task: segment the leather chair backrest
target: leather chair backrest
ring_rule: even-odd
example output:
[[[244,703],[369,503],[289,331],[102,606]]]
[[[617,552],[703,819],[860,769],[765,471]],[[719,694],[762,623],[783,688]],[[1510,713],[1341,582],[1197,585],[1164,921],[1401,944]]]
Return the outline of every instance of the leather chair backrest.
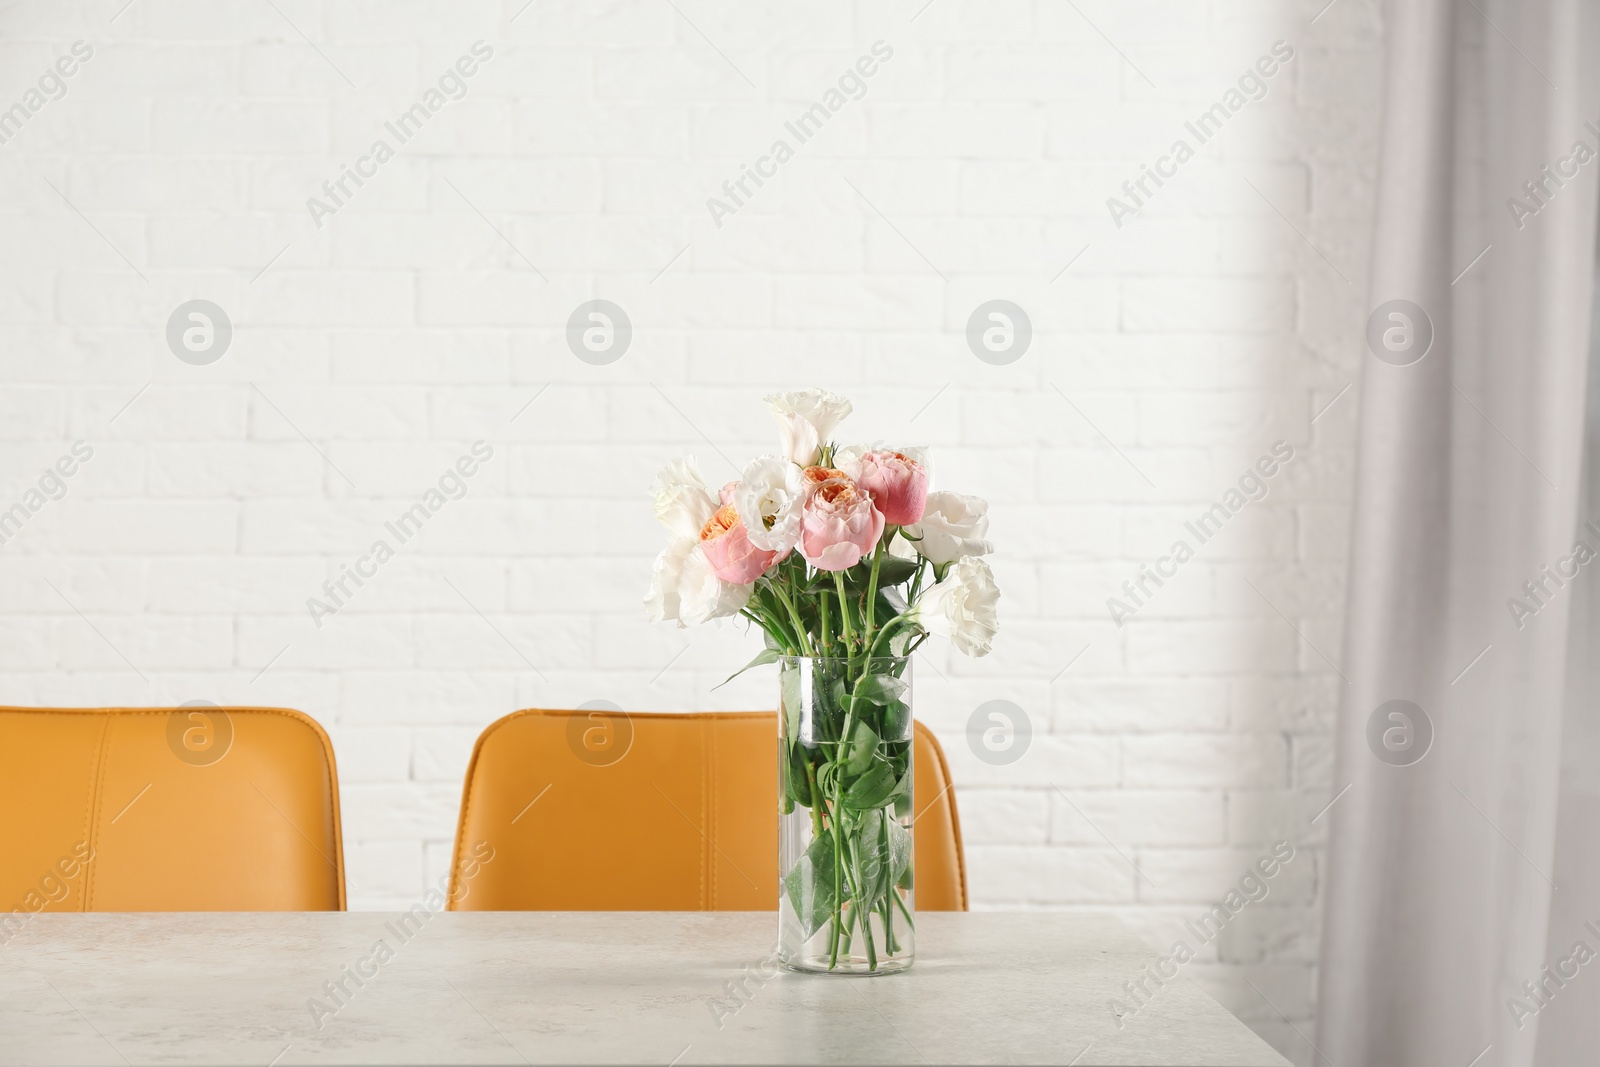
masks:
[[[26,916],[38,911],[344,910],[345,890],[336,767],[331,746],[323,728],[303,713],[286,709],[199,705],[176,708],[63,709],[0,707],[0,942],[9,938]]]
[[[524,709],[491,724],[478,739],[466,777],[452,869],[452,910],[776,910],[778,900],[777,839],[777,726],[775,713],[622,714]],[[930,731],[916,723],[914,755],[915,904],[920,910],[966,910],[966,883],[957,809],[943,752]],[[585,743],[584,732],[613,731],[597,745]]]

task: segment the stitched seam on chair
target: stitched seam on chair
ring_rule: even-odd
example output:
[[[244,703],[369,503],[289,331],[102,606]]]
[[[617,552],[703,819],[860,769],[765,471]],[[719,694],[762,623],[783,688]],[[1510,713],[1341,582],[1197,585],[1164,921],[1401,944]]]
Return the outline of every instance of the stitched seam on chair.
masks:
[[[461,864],[461,851],[465,834],[470,821],[470,815],[475,797],[477,784],[476,773],[478,763],[491,735],[512,720],[531,714],[539,714],[538,709],[526,709],[511,713],[492,723],[483,730],[476,742],[466,773],[463,789],[463,796],[452,856],[449,885],[452,891],[447,900],[447,910],[455,910],[454,883]]]
[[[707,854],[710,878],[710,887],[708,910],[716,910],[718,905],[718,868],[716,862],[718,834],[717,813],[718,795],[717,791],[718,767],[717,733],[713,726],[713,720],[704,720],[702,728],[706,738],[707,758],[705,771],[708,796],[708,813],[710,849]]]
[[[318,737],[323,757],[324,780],[327,787],[334,833],[331,845],[338,858],[335,864],[335,900],[338,910],[346,910],[347,906],[345,881],[343,872],[342,829],[338,789],[333,770],[333,755],[330,740],[326,738],[325,731],[318,728],[313,731]],[[291,719],[304,723],[311,717],[303,715],[289,715]],[[271,713],[284,714],[264,708]]]
[[[709,910],[710,888],[708,874],[712,867],[712,857],[715,851],[712,847],[714,828],[710,822],[707,794],[708,766],[708,748],[707,735],[710,727],[705,720],[701,720],[700,725],[702,749],[700,791],[700,825],[707,828],[701,839],[702,862],[700,866],[700,901],[702,910]]]
[[[460,869],[462,841],[469,823],[475,789],[477,764],[488,733],[488,729],[478,739],[466,770],[461,807],[458,818],[450,870],[449,893],[447,897],[447,910],[456,911],[456,900],[454,895],[456,872]]]
[[[959,877],[960,904],[963,911],[969,910],[968,898],[967,875],[964,857],[964,849],[960,837],[959,818],[954,801],[953,782],[943,748],[929,729],[929,735],[935,743],[935,753],[943,780],[950,785],[947,804],[950,814],[949,821]]]
[[[90,850],[89,855],[93,856],[95,852],[94,846],[98,839],[98,819],[104,772],[106,744],[110,723],[110,716],[102,716],[100,733],[95,749],[90,778],[90,793],[86,800],[83,840]],[[94,876],[99,867],[90,862],[85,864],[85,875],[82,897],[83,902],[82,911],[87,912],[92,911],[92,899],[95,881]]]
[[[97,791],[94,798],[96,838],[98,834],[99,783],[103,781],[103,769],[106,738],[112,717],[123,715],[170,715],[176,708],[82,708],[76,709],[0,706],[0,712],[69,716],[90,714],[103,717],[104,721],[97,770]],[[289,709],[247,706],[219,708],[228,713],[269,714],[283,716],[303,725],[311,726],[322,750],[324,779],[328,787],[335,829],[339,827],[337,786],[333,777],[331,743],[317,722],[304,713]],[[336,831],[334,845],[340,860],[335,864],[336,898],[341,910],[345,905],[344,873],[342,867],[342,835]],[[92,867],[85,881],[85,910],[89,910],[94,882]]]
[[[527,708],[508,713],[485,727],[475,743],[463,783],[463,797],[459,814],[450,873],[452,887],[461,863],[464,838],[469,825],[478,785],[476,773],[479,761],[488,745],[490,737],[515,720],[530,716],[566,716],[572,714],[572,710]],[[456,910],[454,896],[447,901],[447,910]]]
[[[453,852],[451,874],[452,878],[460,863],[462,845],[477,793],[477,765],[492,735],[515,720],[528,716],[569,717],[578,709],[525,708],[506,714],[485,727],[475,744],[466,772]],[[745,712],[653,713],[627,713],[632,718],[695,720],[700,721],[703,743],[706,736],[714,737],[713,723],[719,720],[746,720],[770,718],[776,714],[771,711]],[[715,826],[711,825],[701,842],[702,861],[699,867],[699,894],[702,910],[713,910],[716,893],[715,849],[708,846],[708,841],[714,841]],[[703,759],[700,791],[702,826],[711,824],[707,817],[708,759]],[[708,898],[708,869],[711,885]],[[450,901],[449,910],[454,910],[454,902]]]

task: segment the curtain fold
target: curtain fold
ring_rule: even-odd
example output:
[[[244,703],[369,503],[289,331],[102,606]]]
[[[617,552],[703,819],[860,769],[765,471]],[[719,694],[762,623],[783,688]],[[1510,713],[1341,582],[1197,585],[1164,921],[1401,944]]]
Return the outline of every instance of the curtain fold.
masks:
[[[1586,405],[1600,127],[1597,0],[1391,0],[1388,6],[1384,128],[1370,301],[1377,318],[1365,364],[1334,792],[1350,787],[1331,808],[1317,1043],[1319,1062],[1338,1064],[1512,1064],[1600,1062],[1591,1019],[1600,999],[1600,960],[1535,1012],[1513,1010],[1559,944],[1571,948],[1570,916],[1600,921],[1600,898],[1579,896],[1600,882],[1582,875],[1600,825],[1600,778],[1590,787],[1600,751],[1572,752],[1563,778],[1563,730],[1586,746],[1600,731],[1582,729],[1580,664],[1591,654],[1581,597],[1600,584],[1600,564],[1573,561],[1580,537],[1600,553],[1600,535],[1582,531]],[[1588,996],[1584,1012],[1557,1011]],[[1432,734],[1425,749],[1404,746]]]

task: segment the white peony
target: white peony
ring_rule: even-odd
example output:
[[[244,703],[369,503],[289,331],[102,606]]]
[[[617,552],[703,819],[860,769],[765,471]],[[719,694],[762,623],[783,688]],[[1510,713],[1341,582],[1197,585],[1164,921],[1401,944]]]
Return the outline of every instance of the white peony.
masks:
[[[946,491],[929,493],[923,519],[918,523],[904,527],[908,538],[912,539],[918,553],[934,564],[944,564],[969,556],[975,557],[990,553],[993,547],[985,538],[988,530],[987,503],[983,498]]]
[[[947,637],[959,651],[975,658],[988,654],[998,629],[997,610],[999,592],[988,564],[977,557],[962,557],[944,578],[921,595],[914,610],[915,621],[929,632]]]
[[[719,505],[717,499],[709,490],[692,456],[672,460],[658,475],[652,488],[655,515],[677,538],[696,539]]]
[[[768,551],[786,552],[794,548],[800,536],[803,505],[805,501],[805,482],[799,467],[780,457],[760,457],[746,467],[734,489],[732,501],[744,526],[750,543],[757,548]]]
[[[655,558],[650,589],[643,601],[650,622],[676,621],[682,629],[688,624],[698,625],[712,619],[737,615],[748,600],[754,585],[734,585],[724,582],[714,575],[697,539],[676,538]]]
[[[765,398],[779,424],[784,453],[790,461],[804,467],[817,463],[822,444],[829,440],[839,423],[851,413],[852,406],[849,400],[826,391],[813,388],[794,392],[770,395]]]

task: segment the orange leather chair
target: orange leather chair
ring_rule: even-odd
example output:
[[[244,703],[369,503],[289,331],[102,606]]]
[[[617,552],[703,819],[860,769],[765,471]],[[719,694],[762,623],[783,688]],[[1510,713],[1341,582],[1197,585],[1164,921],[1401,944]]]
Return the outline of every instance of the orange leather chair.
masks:
[[[0,943],[10,938],[36,911],[344,910],[345,891],[336,769],[329,738],[315,721],[296,710],[217,706],[199,703],[178,708],[55,709],[0,707]]]
[[[452,869],[451,910],[776,910],[778,901],[777,838],[777,726],[775,713],[608,714],[592,721],[589,711],[523,710],[492,723],[479,738],[466,774]],[[919,721],[914,746],[915,905],[921,910],[967,910],[966,880],[957,811],[943,752],[933,735]],[[597,755],[581,741],[586,730],[612,731]]]

